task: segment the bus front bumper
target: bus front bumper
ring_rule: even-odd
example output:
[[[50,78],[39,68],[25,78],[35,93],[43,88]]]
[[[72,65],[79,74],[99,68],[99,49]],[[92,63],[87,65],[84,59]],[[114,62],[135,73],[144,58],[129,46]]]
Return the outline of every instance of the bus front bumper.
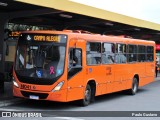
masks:
[[[45,100],[54,101],[63,102],[67,102],[66,96],[67,90],[65,89],[59,91],[51,92],[35,91],[33,91],[23,90],[14,86],[13,87],[13,96],[18,97],[29,99],[40,100]]]

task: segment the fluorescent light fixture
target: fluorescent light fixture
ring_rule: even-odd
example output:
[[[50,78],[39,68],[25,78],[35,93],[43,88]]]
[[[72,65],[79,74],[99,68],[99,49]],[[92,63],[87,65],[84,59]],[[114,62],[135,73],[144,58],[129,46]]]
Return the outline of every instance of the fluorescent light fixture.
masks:
[[[6,3],[0,2],[0,6],[5,6],[5,7],[9,5]]]
[[[139,31],[141,30],[138,28],[134,28],[134,30]]]
[[[112,26],[115,24],[107,22],[106,21],[105,25]]]
[[[64,14],[60,14],[61,17],[68,18],[72,18],[72,16],[70,15]]]

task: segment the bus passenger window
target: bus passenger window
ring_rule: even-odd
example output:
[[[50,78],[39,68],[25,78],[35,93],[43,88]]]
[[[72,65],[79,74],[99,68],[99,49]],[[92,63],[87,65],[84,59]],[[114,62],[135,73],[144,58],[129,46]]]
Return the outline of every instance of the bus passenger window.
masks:
[[[146,46],[140,45],[138,45],[138,62],[145,62],[146,60]]]
[[[116,44],[116,51],[115,62],[118,63],[126,63],[127,62],[126,53],[126,45],[124,44]]]
[[[129,49],[128,53],[129,51],[128,56],[128,62],[136,62],[137,60],[137,45],[128,45],[128,51]]]
[[[154,59],[154,50],[153,46],[147,46],[147,61],[152,62]]]
[[[87,47],[86,50],[87,48],[86,55],[86,59],[87,65],[94,65],[102,63],[101,62],[101,43],[92,42],[88,42],[86,46]]]
[[[110,64],[114,63],[114,49],[113,48],[114,44],[110,43],[103,43],[102,46],[102,64]]]

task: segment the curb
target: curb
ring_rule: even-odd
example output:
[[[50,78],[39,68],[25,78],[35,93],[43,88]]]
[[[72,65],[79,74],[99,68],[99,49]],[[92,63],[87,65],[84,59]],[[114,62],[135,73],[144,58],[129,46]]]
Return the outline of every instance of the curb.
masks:
[[[18,98],[14,98],[16,99],[6,100],[0,101],[0,107],[4,107],[15,104],[23,102],[22,99]]]

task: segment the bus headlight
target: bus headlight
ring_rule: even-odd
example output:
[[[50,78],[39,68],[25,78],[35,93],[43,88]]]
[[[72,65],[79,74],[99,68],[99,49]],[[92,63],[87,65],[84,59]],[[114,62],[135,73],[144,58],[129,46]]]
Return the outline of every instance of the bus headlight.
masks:
[[[14,77],[12,77],[13,83],[13,85],[17,87],[18,89],[19,86],[17,82],[16,82]]]
[[[63,85],[64,83],[64,81],[61,81],[61,82],[56,85],[58,86],[54,86],[56,87],[52,90],[52,92],[59,91]]]

